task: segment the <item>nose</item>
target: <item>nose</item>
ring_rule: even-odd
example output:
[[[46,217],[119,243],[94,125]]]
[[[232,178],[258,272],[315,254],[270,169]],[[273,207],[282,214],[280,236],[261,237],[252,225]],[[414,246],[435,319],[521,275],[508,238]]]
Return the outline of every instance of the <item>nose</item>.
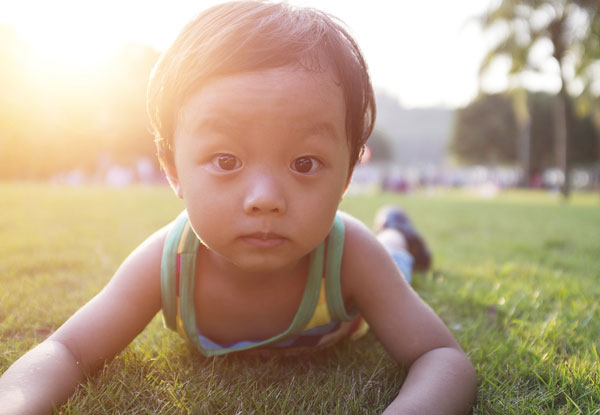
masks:
[[[273,175],[264,174],[256,175],[248,179],[247,189],[244,201],[244,210],[246,214],[255,215],[263,214],[280,215],[286,213],[286,200],[283,187]]]

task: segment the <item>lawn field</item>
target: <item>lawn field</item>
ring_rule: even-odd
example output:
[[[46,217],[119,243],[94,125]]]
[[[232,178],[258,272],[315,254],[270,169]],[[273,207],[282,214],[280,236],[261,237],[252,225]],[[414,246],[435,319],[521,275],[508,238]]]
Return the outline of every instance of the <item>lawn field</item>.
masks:
[[[410,213],[434,251],[434,271],[414,276],[414,288],[444,320],[475,365],[480,381],[474,414],[600,414],[600,197],[596,194],[577,194],[567,203],[548,193],[507,192],[494,199],[481,199],[462,191],[442,191],[407,195],[382,194],[346,197],[341,208],[371,225],[373,214],[383,204],[398,203]],[[379,414],[396,395],[402,383],[402,371],[385,353],[374,335],[302,358],[230,356],[208,360],[193,353],[177,335],[163,328],[158,314],[145,330],[99,374],[89,379],[57,413],[66,414]],[[104,286],[124,258],[149,234],[170,221],[184,206],[166,187],[136,187],[119,189],[0,184],[0,372],[50,333]]]

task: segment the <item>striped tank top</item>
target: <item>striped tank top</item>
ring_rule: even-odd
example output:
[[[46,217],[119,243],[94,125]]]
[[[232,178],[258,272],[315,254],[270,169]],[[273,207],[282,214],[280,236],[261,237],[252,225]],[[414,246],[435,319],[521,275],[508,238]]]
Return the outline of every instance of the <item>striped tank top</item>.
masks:
[[[263,340],[244,340],[228,344],[218,344],[202,334],[197,328],[195,315],[194,292],[196,255],[200,246],[200,241],[191,229],[186,210],[176,219],[165,241],[161,265],[161,291],[163,319],[165,326],[177,332],[191,343],[204,355],[208,357],[235,352],[250,351],[260,354],[277,350],[285,354],[295,354],[322,348],[332,345],[345,338],[356,339],[368,332],[368,324],[358,313],[346,311],[342,297],[340,282],[340,271],[345,231],[342,219],[337,215],[328,237],[310,254],[310,263],[309,272],[301,303],[291,324],[285,331],[269,339]]]

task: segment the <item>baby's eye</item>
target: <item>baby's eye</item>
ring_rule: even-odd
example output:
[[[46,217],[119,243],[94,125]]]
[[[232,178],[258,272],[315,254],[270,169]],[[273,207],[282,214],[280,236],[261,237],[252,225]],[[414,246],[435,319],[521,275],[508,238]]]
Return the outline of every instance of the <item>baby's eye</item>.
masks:
[[[316,171],[321,165],[319,161],[312,157],[304,156],[296,159],[292,162],[291,167],[294,170],[300,173],[312,173]]]
[[[230,154],[219,154],[211,160],[212,164],[220,170],[226,171],[230,171],[235,170],[241,167],[241,161],[237,157]]]

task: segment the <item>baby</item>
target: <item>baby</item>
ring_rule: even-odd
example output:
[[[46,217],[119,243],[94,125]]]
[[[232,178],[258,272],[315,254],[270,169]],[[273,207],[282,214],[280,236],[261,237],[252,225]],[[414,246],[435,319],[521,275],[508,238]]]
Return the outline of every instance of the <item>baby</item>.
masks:
[[[104,289],[43,342],[20,358],[0,377],[0,409],[7,414],[47,413],[66,400],[85,377],[112,359],[138,335],[161,309],[167,326],[181,334],[207,357],[235,352],[296,353],[318,349],[372,330],[392,357],[408,371],[405,382],[385,414],[441,414],[468,413],[474,401],[477,377],[470,361],[442,322],[411,288],[403,276],[409,277],[414,259],[416,268],[429,266],[428,252],[403,212],[393,209],[382,214],[379,239],[355,218],[337,210],[374,123],[375,105],[367,68],[358,46],[339,22],[321,11],[259,1],[242,1],[219,5],[204,12],[187,25],[156,65],[148,88],[148,109],[155,132],[160,162],[176,195],[184,201],[186,210],[173,222],[155,233],[130,254]]]

